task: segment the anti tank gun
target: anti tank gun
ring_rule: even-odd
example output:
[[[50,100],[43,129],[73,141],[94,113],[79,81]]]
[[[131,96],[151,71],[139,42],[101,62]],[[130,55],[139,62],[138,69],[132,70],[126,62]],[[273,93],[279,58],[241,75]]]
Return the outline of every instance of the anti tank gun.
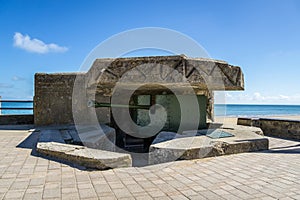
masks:
[[[117,104],[105,103],[97,102],[93,100],[89,100],[87,104],[88,107],[92,107],[96,108],[105,107],[116,108],[120,108],[137,109],[141,109],[148,110],[152,107],[149,105],[133,105]]]

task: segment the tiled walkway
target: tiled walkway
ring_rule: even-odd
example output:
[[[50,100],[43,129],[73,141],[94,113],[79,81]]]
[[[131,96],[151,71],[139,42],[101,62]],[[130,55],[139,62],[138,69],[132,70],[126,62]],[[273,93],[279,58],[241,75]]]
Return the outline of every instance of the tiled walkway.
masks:
[[[270,138],[271,150],[265,152],[247,153],[197,160],[176,162],[140,168],[127,168],[102,171],[91,171],[81,170],[68,165],[38,157],[31,148],[33,142],[36,138],[36,134],[31,135],[28,131],[22,131],[0,130],[0,199],[80,199],[167,199],[291,199],[300,199],[300,142],[294,142],[285,140]]]

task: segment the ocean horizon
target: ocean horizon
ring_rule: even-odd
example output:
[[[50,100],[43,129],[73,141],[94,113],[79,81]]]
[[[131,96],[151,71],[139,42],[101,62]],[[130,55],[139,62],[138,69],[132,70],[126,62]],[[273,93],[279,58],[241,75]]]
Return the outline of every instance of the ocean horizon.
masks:
[[[254,104],[214,104],[214,108],[215,116],[238,117],[258,117],[277,116],[293,116],[300,115],[300,105],[274,105]]]
[[[257,117],[278,116],[291,116],[300,115],[300,105],[271,105],[249,104],[214,104],[214,113],[216,117],[220,116],[233,117]],[[32,108],[34,103],[28,102],[13,102],[15,103],[7,102],[2,102],[1,105],[2,108],[9,107],[17,107]],[[5,115],[14,114],[33,114],[33,110],[1,110],[1,114]]]
[[[33,103],[31,102],[1,102],[0,105],[3,108],[33,108]],[[33,110],[1,110],[1,114],[3,115],[7,115],[22,114],[33,114]]]

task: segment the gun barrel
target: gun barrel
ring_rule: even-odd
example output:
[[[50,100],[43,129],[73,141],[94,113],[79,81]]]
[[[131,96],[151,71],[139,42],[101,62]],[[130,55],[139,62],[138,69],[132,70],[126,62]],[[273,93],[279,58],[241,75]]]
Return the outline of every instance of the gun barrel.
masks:
[[[93,101],[89,101],[88,103],[88,107],[96,107],[94,108],[107,107],[120,108],[137,109],[144,109],[149,110],[151,106],[147,105],[129,105],[119,104],[103,103]]]

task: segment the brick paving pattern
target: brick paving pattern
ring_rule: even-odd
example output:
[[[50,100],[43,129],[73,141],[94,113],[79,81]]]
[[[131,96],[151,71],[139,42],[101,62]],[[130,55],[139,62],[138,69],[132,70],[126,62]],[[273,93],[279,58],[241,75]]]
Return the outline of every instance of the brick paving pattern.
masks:
[[[270,138],[270,151],[247,153],[211,158],[188,161],[178,161],[169,163],[138,168],[134,167],[102,171],[92,171],[69,166],[69,165],[37,156],[31,148],[38,134],[17,130],[0,130],[0,199],[83,199],[140,199],[144,200],[151,199],[264,199],[300,199],[300,142]]]

